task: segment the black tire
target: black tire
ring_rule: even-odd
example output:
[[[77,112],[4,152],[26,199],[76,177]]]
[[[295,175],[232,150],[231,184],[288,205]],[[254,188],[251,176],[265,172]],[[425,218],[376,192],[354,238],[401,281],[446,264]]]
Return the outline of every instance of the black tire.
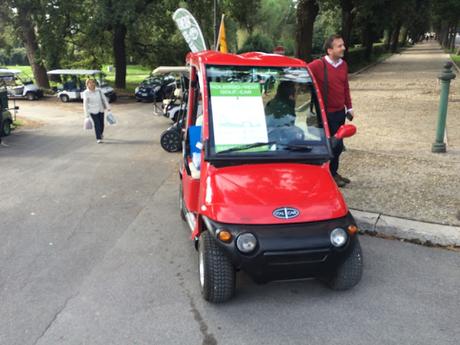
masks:
[[[361,246],[358,238],[356,238],[354,246],[348,257],[339,265],[334,273],[330,276],[322,280],[332,289],[335,290],[346,290],[350,289],[359,283],[361,279],[363,270],[363,260]]]
[[[11,122],[8,120],[4,120],[1,127],[1,136],[9,136],[11,133]]]
[[[26,96],[27,100],[31,101],[36,99],[37,98],[35,94],[31,92],[28,92],[27,94],[26,92]]]
[[[179,202],[180,216],[183,221],[186,221],[185,210],[183,195],[183,192],[182,181],[180,181],[179,192]]]
[[[167,130],[162,133],[160,139],[160,143],[163,149],[168,152],[178,152],[182,149],[182,145],[180,135],[176,129],[172,128]]]
[[[70,102],[69,101],[70,99],[68,95],[62,94],[64,95],[60,95],[60,100],[64,103]]]
[[[233,297],[235,290],[235,270],[230,260],[225,254],[212,237],[209,232],[205,231],[201,235],[199,239],[199,277],[201,292],[204,299],[212,303],[223,303]]]
[[[109,103],[113,103],[117,100],[117,96],[116,94],[112,94],[109,99]]]

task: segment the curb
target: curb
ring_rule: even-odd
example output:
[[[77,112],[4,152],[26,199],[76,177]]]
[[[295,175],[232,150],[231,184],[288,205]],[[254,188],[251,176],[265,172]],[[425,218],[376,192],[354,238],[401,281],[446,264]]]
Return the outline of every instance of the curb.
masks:
[[[349,74],[349,79],[350,79],[378,65],[382,63],[394,55],[395,54],[392,54],[381,60],[376,61],[368,65],[353,73]]]
[[[460,227],[423,222],[411,220],[375,213],[349,209],[356,221],[358,227],[362,233],[368,233],[372,235],[381,235],[416,242],[420,244],[431,245],[446,247],[460,247]]]
[[[452,58],[450,53],[449,55],[449,58],[451,62],[452,62],[454,67],[457,71],[458,72],[460,73],[460,68]]]
[[[380,64],[384,62],[390,58],[397,54],[400,54],[409,48],[407,47],[402,47],[398,52],[392,53],[388,56],[380,60],[378,60],[364,67],[357,71],[350,74],[349,75],[349,79],[350,79]]]

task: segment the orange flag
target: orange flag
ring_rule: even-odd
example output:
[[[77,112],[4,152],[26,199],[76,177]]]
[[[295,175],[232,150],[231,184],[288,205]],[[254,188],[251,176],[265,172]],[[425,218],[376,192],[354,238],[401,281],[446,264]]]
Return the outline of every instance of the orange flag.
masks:
[[[219,51],[223,53],[228,53],[228,49],[227,46],[225,29],[224,20],[224,15],[222,15],[222,17],[219,32],[219,39],[218,41]]]

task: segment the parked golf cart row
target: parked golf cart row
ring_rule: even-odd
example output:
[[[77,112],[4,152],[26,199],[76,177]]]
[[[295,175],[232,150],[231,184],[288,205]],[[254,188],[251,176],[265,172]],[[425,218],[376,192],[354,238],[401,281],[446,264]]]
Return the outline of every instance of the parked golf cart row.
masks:
[[[99,70],[69,69],[56,69],[46,73],[51,76],[57,76],[60,81],[59,86],[53,88],[60,100],[65,103],[71,101],[76,101],[81,100],[81,93],[86,89],[85,82],[86,78],[93,78],[111,103],[117,100],[117,96],[113,88],[108,85],[104,79],[104,73]],[[175,91],[177,82],[175,77],[168,73],[164,74],[158,73],[158,68],[135,89],[135,96],[137,101],[160,102],[171,97]],[[43,97],[43,91],[34,84],[31,78],[19,70],[13,69],[0,69],[0,77],[7,83],[8,98],[13,99],[19,99],[36,100]]]
[[[57,75],[61,81],[60,85],[54,88],[58,98],[63,102],[67,102],[75,100],[81,100],[81,94],[86,88],[85,81],[88,77],[96,79],[98,85],[104,93],[110,102],[114,102],[117,98],[113,88],[107,85],[103,78],[103,73],[98,70],[74,70],[70,69],[66,70],[62,69],[60,70],[53,70],[46,73],[49,75]],[[31,78],[19,70],[11,69],[0,69],[0,78],[6,87],[7,93],[9,99],[18,99],[37,100],[43,97],[44,92],[34,84]]]

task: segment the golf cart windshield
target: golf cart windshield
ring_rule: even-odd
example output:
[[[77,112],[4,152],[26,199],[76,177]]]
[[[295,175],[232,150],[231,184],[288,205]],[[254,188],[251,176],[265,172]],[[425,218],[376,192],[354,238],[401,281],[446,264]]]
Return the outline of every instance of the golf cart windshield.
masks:
[[[312,80],[306,68],[278,67],[222,66],[208,66],[206,71],[208,88],[210,96],[209,108],[210,144],[210,155],[216,157],[228,156],[237,157],[279,158],[288,156],[292,158],[299,156],[327,160],[330,154],[330,148],[328,144],[322,122],[320,109]]]
[[[142,81],[142,84],[146,86],[159,85],[161,85],[162,81],[162,78],[157,76],[153,77],[153,76],[147,78]]]
[[[0,69],[0,78],[4,77],[6,82],[7,82],[8,86],[22,85],[26,85],[33,84],[33,82],[32,78],[25,73],[20,71],[21,70],[16,70]]]

